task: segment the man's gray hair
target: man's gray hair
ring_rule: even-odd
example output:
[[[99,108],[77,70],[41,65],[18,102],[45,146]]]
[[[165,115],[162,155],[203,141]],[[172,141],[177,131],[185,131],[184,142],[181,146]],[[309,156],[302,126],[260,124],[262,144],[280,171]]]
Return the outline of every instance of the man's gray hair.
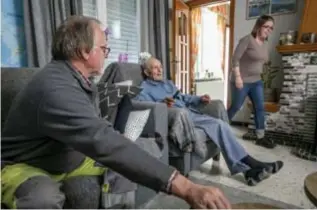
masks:
[[[94,29],[93,24],[101,24],[101,22],[94,18],[82,16],[71,16],[59,26],[54,36],[52,43],[52,48],[51,52],[54,60],[59,60],[82,59],[82,50],[88,53],[93,49],[94,45]]]

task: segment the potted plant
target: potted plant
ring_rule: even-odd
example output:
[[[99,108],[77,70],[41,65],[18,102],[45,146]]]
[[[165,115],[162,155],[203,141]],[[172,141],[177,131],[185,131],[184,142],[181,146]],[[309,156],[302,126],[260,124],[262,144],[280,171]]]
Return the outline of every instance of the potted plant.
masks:
[[[276,102],[276,97],[275,88],[272,88],[272,83],[274,79],[275,78],[276,78],[278,71],[278,69],[270,66],[270,63],[268,63],[264,65],[262,75],[261,75],[264,86],[264,98],[265,102]]]

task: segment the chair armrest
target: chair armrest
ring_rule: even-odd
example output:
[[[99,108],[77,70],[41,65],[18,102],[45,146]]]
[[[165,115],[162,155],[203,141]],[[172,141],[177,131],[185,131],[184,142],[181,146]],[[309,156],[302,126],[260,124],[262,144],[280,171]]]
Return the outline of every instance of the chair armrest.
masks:
[[[168,143],[167,139],[168,133],[168,109],[166,104],[162,103],[149,102],[132,100],[132,103],[135,110],[138,110],[151,109],[151,116],[150,114],[151,121],[150,119],[144,129],[145,133],[148,129],[153,132],[153,127],[155,132],[159,134],[162,138],[163,142],[163,152],[162,150],[164,163],[168,163]]]
[[[198,110],[204,114],[220,119],[228,123],[229,123],[228,114],[227,116],[227,111],[222,101],[220,100],[210,100],[212,101],[208,104],[201,104],[196,107]]]

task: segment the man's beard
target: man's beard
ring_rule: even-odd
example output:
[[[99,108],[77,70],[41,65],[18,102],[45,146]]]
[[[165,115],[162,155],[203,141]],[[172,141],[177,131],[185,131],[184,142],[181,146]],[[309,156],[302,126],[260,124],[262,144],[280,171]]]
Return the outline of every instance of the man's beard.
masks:
[[[99,82],[103,75],[105,71],[105,68],[100,69],[102,70],[97,71],[97,70],[92,73],[89,79],[95,84],[99,83]]]

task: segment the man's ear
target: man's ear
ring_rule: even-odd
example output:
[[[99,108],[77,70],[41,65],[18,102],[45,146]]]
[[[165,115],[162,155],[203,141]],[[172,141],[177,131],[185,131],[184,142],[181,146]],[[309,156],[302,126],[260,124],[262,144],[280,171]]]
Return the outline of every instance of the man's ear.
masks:
[[[91,52],[90,50],[90,52],[86,50],[82,50],[81,53],[81,55],[84,60],[88,60],[90,56]]]
[[[144,71],[144,73],[148,78],[150,76],[150,72],[149,69],[146,68]]]

